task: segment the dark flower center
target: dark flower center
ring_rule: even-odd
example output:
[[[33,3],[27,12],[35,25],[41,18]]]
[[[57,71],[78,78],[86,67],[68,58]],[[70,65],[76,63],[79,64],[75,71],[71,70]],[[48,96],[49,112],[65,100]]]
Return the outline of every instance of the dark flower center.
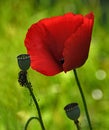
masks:
[[[64,63],[64,58],[63,58],[58,61],[62,64]]]

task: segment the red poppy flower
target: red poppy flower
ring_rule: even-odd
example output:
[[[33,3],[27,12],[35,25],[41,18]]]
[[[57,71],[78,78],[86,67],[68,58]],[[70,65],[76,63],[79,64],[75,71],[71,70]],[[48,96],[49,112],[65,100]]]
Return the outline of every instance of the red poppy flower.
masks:
[[[94,17],[93,13],[90,13],[85,16],[83,16],[79,14],[67,13],[66,15],[49,18],[46,18],[32,25],[28,31],[25,40],[25,45],[30,56],[31,60],[31,67],[35,70],[43,74],[50,76],[54,75],[62,71],[68,72],[66,71],[68,71],[76,68],[82,66],[85,62],[88,56],[92,32],[93,23],[94,21]]]

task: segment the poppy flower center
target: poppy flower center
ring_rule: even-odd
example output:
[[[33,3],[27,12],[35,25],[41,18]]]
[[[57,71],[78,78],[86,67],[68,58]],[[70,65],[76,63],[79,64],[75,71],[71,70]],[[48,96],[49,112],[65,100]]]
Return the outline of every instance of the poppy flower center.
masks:
[[[64,62],[64,58],[63,58],[59,60],[62,65]]]

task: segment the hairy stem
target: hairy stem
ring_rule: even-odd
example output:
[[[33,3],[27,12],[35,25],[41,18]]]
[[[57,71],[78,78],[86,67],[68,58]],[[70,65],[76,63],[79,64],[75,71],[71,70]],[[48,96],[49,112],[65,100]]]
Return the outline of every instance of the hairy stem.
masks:
[[[30,95],[31,95],[37,110],[39,118],[38,118],[40,122],[42,130],[45,130],[44,124],[42,118],[39,106],[34,94],[33,91],[32,87],[30,82],[27,81],[25,86],[27,87],[30,93]]]

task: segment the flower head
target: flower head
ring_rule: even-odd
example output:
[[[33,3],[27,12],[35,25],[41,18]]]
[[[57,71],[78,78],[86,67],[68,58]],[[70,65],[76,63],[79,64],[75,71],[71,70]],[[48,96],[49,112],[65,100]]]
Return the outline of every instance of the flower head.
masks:
[[[67,105],[64,107],[64,109],[68,118],[72,120],[77,121],[80,115],[80,110],[78,104],[79,103],[71,103]]]
[[[27,54],[22,54],[18,56],[17,55],[18,64],[20,69],[24,71],[28,70],[30,66],[30,56]]]
[[[35,70],[41,73],[46,75],[51,76],[63,71],[66,72],[70,70],[74,69],[83,65],[87,59],[89,50],[92,32],[94,17],[93,13],[90,13],[85,16],[83,16],[79,14],[68,13],[62,16],[55,16],[57,17],[47,18],[43,19],[36,23],[31,26],[28,31],[25,40],[25,45],[27,49],[28,54],[30,55],[31,61],[31,67]]]

